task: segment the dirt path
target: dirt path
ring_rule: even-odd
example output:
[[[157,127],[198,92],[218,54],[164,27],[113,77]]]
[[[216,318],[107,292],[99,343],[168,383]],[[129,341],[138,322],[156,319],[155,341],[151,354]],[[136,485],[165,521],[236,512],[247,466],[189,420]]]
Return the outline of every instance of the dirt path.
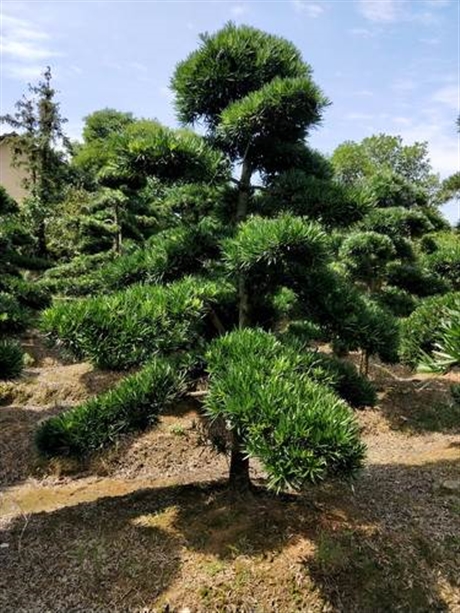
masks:
[[[203,444],[198,407],[184,403],[172,414],[166,415],[158,428],[127,439],[82,467],[59,461],[47,466],[34,455],[33,434],[39,421],[111,386],[121,375],[94,371],[89,364],[65,364],[44,346],[39,336],[32,335],[24,340],[35,361],[17,383],[0,386],[0,590],[0,611],[239,611],[386,612],[460,611],[460,497],[442,487],[447,480],[460,480],[460,417],[449,404],[449,385],[458,375],[429,380],[416,377],[401,368],[388,369],[375,365],[371,373],[380,391],[379,407],[358,413],[368,450],[367,466],[353,488],[332,484],[313,489],[302,496],[274,497],[264,491],[259,473],[253,474],[260,487],[254,494],[236,498],[223,487],[228,461]]]

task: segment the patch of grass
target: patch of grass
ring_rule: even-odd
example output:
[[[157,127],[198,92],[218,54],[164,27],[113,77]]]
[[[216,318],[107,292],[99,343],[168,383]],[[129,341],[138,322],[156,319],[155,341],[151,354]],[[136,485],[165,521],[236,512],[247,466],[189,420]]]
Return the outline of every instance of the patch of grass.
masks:
[[[211,560],[213,561],[208,561],[203,564],[203,569],[210,577],[214,577],[226,569],[226,565],[223,561],[219,560]]]
[[[169,431],[173,434],[177,436],[184,436],[186,432],[185,427],[180,424],[174,424],[170,427]]]

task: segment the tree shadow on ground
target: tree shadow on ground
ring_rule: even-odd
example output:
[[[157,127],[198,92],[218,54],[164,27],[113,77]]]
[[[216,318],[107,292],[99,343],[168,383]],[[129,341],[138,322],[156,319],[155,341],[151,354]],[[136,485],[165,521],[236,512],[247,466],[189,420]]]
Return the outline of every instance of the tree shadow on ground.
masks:
[[[378,407],[393,429],[417,433],[429,432],[460,433],[460,405],[456,405],[451,399],[449,391],[449,382],[443,379],[434,378],[420,381],[416,380],[388,380],[384,386],[384,391],[379,400]]]
[[[33,410],[18,406],[11,405],[4,407],[0,407],[0,489],[22,481],[36,472],[41,462],[34,447],[34,436],[39,422],[62,411],[61,407],[54,406],[46,410]]]
[[[56,603],[65,603],[64,609],[124,611],[161,602],[161,596],[180,575],[179,596],[183,605],[200,603],[196,610],[269,610],[329,610],[337,613],[405,611],[429,612],[450,610],[440,582],[455,586],[458,552],[447,549],[446,538],[459,529],[459,515],[447,511],[443,502],[433,500],[432,481],[459,468],[459,463],[438,462],[427,467],[420,476],[420,467],[396,466],[370,466],[353,494],[348,487],[331,485],[310,491],[302,496],[274,496],[261,487],[246,495],[235,495],[223,483],[175,485],[141,490],[122,496],[109,497],[32,515],[13,519],[0,533],[0,540],[10,546],[0,552],[3,570],[0,579],[0,610],[5,611],[28,610],[32,602],[40,609],[60,610]],[[435,531],[429,520],[436,508],[441,516]],[[212,563],[212,574],[202,571]],[[418,507],[427,504],[424,516]]]

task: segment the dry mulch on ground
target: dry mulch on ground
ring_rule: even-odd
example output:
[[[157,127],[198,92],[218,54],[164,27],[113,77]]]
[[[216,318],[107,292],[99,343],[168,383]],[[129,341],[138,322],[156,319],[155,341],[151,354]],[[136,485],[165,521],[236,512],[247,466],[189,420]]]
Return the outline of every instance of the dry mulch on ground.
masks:
[[[0,388],[0,428],[0,612],[91,611],[299,611],[349,613],[460,611],[460,497],[442,488],[445,480],[460,480],[460,416],[449,403],[449,384],[460,376],[430,378],[416,376],[401,367],[389,368],[373,363],[371,374],[379,389],[379,407],[358,413],[368,450],[367,466],[353,487],[332,483],[298,495],[273,496],[265,491],[261,474],[255,470],[256,491],[239,497],[225,488],[227,461],[204,443],[198,406],[184,402],[164,418],[158,428],[125,439],[84,466],[56,462],[46,466],[33,452],[33,433],[39,420],[112,386],[120,374],[95,372],[89,364],[65,364],[45,347],[37,334],[25,340],[35,361],[18,382]]]

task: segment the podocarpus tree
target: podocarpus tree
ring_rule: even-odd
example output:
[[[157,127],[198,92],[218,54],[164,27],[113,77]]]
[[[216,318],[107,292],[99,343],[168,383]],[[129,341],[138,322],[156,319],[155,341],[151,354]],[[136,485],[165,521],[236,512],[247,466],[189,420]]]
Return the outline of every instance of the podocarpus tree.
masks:
[[[349,476],[361,465],[363,453],[354,416],[339,395],[355,406],[374,402],[373,393],[351,366],[318,353],[280,333],[280,321],[295,318],[314,321],[328,339],[341,338],[349,347],[389,356],[394,341],[391,317],[365,298],[332,267],[328,235],[315,219],[337,223],[316,191],[314,205],[304,211],[283,206],[283,192],[277,179],[287,182],[290,172],[302,174],[327,183],[328,165],[303,143],[310,129],[319,123],[327,100],[312,79],[312,71],[291,43],[253,28],[229,24],[216,34],[203,36],[201,46],[177,67],[172,83],[180,119],[189,125],[200,121],[206,129],[206,141],[188,131],[174,135],[160,127],[131,141],[121,139],[113,174],[128,182],[154,175],[173,191],[165,190],[183,224],[152,237],[150,245],[103,268],[98,274],[102,287],[109,292],[139,280],[144,284],[104,296],[58,305],[45,314],[44,329],[78,355],[104,367],[126,368],[148,363],[145,377],[139,374],[135,385],[128,380],[112,393],[44,424],[39,433],[39,447],[48,453],[88,451],[112,440],[114,433],[153,421],[157,414],[138,414],[159,404],[152,401],[151,381],[158,382],[166,367],[157,355],[174,354],[175,366],[183,370],[183,356],[198,351],[198,364],[208,383],[205,407],[211,419],[220,418],[229,428],[228,446],[231,454],[230,481],[241,488],[249,484],[248,460],[252,455],[261,459],[273,487],[300,486],[332,476]],[[222,154],[234,165],[233,189],[228,188],[222,169]],[[134,420],[125,409],[136,385],[141,390]],[[266,194],[277,188],[270,199],[259,198],[256,175],[262,178]],[[215,181],[214,203],[209,204],[210,186],[202,187],[204,175]],[[347,397],[354,379],[360,399]],[[339,201],[338,192],[331,187],[329,203]]]
[[[41,257],[46,257],[48,253],[47,247],[46,226],[47,220],[53,212],[53,207],[59,200],[66,177],[65,154],[70,150],[70,143],[63,131],[63,125],[67,120],[62,117],[59,104],[55,99],[56,92],[51,83],[51,69],[47,67],[40,82],[36,85],[29,85],[30,98],[25,96],[16,103],[16,113],[0,116],[0,122],[7,124],[19,132],[11,139],[13,150],[13,160],[16,165],[24,167],[26,171],[25,185],[30,195],[27,201],[28,209],[37,241],[37,254]]]

